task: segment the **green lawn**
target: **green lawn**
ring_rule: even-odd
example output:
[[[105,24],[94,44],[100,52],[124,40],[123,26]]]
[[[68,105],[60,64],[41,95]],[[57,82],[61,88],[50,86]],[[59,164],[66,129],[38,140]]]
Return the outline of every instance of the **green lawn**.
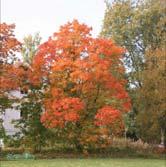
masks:
[[[52,160],[29,160],[11,161],[4,161],[0,162],[0,167],[166,167],[166,162],[165,160],[149,159],[56,159]]]

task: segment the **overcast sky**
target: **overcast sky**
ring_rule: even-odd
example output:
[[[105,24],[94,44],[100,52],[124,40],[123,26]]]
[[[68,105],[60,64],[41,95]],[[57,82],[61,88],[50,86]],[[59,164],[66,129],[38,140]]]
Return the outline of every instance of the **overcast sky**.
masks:
[[[20,40],[27,34],[32,34],[36,32],[40,32],[40,34],[44,40],[45,40],[55,32],[59,29],[59,26],[64,24],[69,21],[76,19],[80,22],[88,25],[93,27],[93,33],[92,31],[93,36],[97,36],[101,30],[102,22],[104,15],[105,7],[104,0],[1,0],[1,22],[11,23],[15,23],[16,25],[15,33],[17,38]]]

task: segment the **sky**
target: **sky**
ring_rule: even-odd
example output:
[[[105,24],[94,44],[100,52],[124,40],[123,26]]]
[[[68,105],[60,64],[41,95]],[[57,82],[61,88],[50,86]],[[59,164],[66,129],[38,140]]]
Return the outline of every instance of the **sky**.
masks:
[[[1,22],[12,23],[16,24],[15,34],[18,39],[22,41],[23,37],[29,34],[33,34],[36,32],[40,32],[40,36],[45,40],[55,32],[58,31],[59,27],[64,24],[76,18],[80,23],[84,23],[93,28],[92,35],[95,37],[100,33],[104,16],[105,7],[104,0],[1,0]]]

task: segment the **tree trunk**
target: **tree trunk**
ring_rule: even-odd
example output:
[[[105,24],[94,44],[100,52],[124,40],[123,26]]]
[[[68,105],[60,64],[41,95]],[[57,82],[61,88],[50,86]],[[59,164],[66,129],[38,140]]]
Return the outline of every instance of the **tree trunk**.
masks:
[[[165,143],[166,145],[165,140],[165,136],[164,129],[161,128],[161,146],[162,144],[165,148]]]
[[[78,152],[82,152],[83,151],[83,147],[77,139],[76,139],[74,143],[75,145],[75,147]]]
[[[164,132],[162,128],[161,129],[161,140],[160,138],[161,142],[161,143],[159,144],[164,145]]]

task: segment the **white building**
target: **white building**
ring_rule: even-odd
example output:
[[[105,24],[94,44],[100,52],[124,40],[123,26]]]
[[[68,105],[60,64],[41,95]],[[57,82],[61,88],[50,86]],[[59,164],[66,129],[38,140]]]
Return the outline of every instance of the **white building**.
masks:
[[[20,119],[20,111],[15,108],[15,107],[19,105],[18,103],[14,103],[12,106],[12,108],[7,108],[4,113],[5,114],[0,115],[0,119],[1,117],[3,121],[3,126],[5,130],[7,136],[8,135],[13,135],[20,130],[16,128],[15,128],[13,123],[12,122],[13,120],[17,120]],[[20,93],[22,92],[18,91],[11,91],[10,93],[10,97],[8,98],[15,99],[21,99],[24,95]],[[3,139],[0,139],[0,146],[3,146]]]

